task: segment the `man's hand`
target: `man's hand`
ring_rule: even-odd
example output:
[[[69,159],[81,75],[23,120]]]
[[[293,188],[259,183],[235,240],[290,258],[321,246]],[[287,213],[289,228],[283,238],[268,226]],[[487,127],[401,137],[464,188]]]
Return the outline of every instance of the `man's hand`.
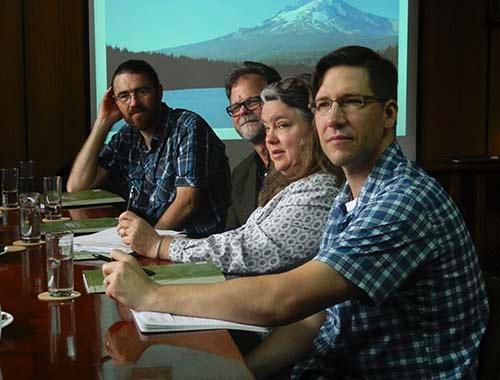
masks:
[[[112,87],[109,87],[106,91],[100,103],[97,118],[102,123],[95,123],[98,124],[102,124],[112,126],[114,123],[122,118],[122,114],[115,101]]]
[[[119,250],[112,250],[110,256],[117,261],[104,264],[102,270],[105,277],[103,282],[106,289],[106,295],[135,310],[145,310],[149,300],[153,295],[158,286],[153,280],[146,276],[138,262],[131,256]]]
[[[119,223],[117,227],[118,234],[122,237],[123,242],[128,245],[136,252],[144,256],[152,258],[156,258],[158,245],[160,242],[161,238],[151,226],[144,220],[131,211],[126,211],[119,216]]]

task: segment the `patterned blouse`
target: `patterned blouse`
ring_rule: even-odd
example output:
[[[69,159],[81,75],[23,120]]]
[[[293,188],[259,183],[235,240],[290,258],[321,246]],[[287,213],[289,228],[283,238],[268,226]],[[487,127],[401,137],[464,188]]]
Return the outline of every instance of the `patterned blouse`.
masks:
[[[316,255],[332,203],[340,188],[341,183],[334,175],[323,173],[315,173],[289,185],[271,199],[266,205],[255,210],[244,225],[235,230],[213,235],[203,239],[172,239],[169,251],[172,260],[179,262],[202,261],[213,261],[224,273],[251,275],[286,271],[307,261]]]

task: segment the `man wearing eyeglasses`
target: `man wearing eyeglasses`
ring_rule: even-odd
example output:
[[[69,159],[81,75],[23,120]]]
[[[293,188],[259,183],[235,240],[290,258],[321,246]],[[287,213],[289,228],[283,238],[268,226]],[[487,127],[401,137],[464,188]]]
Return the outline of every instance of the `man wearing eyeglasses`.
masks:
[[[397,73],[393,64],[368,48],[350,45],[326,55],[317,63],[313,83],[316,95],[311,108],[315,113],[315,121],[322,148],[332,163],[341,166],[348,181],[334,202],[317,256],[300,267],[284,273],[255,277],[246,277],[207,286],[159,286],[146,277],[133,258],[115,251],[111,255],[120,262],[103,265],[107,294],[135,310],[150,310],[263,325],[281,325],[246,359],[258,378],[268,377],[295,364],[291,379],[476,379],[480,343],[488,320],[488,302],[473,242],[458,209],[440,185],[404,156],[395,138]]]
[[[263,102],[260,97],[260,92],[269,84],[281,79],[279,74],[275,69],[261,63],[246,61],[242,64],[235,67],[228,73],[225,84],[226,94],[231,104],[225,110],[231,118],[235,129],[243,139],[253,144],[254,151],[239,163],[232,173],[232,186],[231,197],[232,203],[228,211],[226,222],[226,230],[235,229],[246,223],[247,219],[257,206],[257,200],[269,163],[268,153],[264,141],[264,130],[260,119]]]
[[[172,109],[162,102],[163,88],[154,69],[145,61],[129,60],[119,65],[112,78],[112,85],[106,92],[101,102],[97,118],[89,137],[75,160],[67,185],[69,191],[102,187],[108,180],[125,182],[128,188],[125,197],[129,196],[130,209],[159,229],[185,230],[188,235],[201,236],[223,231],[230,197],[230,173],[224,145],[205,121],[198,114],[182,109]],[[114,135],[108,144],[104,145],[105,139],[113,124],[122,118],[128,123]]]

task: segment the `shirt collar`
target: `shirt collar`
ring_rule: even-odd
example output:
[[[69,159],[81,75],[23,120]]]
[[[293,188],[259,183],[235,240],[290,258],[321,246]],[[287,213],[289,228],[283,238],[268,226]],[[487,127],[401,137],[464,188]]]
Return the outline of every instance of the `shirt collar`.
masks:
[[[376,163],[366,180],[359,194],[355,208],[360,204],[364,204],[376,193],[376,189],[380,184],[388,179],[393,177],[395,168],[403,161],[407,160],[402,151],[400,146],[395,139],[385,150]],[[346,203],[352,200],[351,190],[347,182],[337,198],[340,203]]]

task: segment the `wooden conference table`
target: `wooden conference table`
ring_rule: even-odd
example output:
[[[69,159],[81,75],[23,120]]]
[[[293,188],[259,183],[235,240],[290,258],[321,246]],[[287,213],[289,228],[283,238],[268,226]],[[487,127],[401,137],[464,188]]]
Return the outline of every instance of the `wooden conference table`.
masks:
[[[3,310],[13,315],[15,321],[2,329],[0,345],[0,380],[19,379],[152,379],[250,379],[254,378],[246,366],[241,354],[228,332],[224,330],[144,335],[139,332],[129,316],[129,310],[102,294],[86,295],[81,272],[85,269],[93,269],[102,262],[75,262],[75,289],[83,293],[78,299],[62,302],[44,302],[37,299],[38,294],[47,290],[46,258],[45,245],[28,248],[22,252],[11,252],[0,256],[0,303]],[[0,242],[7,244],[19,239],[19,211],[2,211],[0,215]],[[77,219],[96,217],[117,216],[117,211],[111,206],[65,210],[65,215]],[[153,264],[153,260],[144,260],[144,264]]]

